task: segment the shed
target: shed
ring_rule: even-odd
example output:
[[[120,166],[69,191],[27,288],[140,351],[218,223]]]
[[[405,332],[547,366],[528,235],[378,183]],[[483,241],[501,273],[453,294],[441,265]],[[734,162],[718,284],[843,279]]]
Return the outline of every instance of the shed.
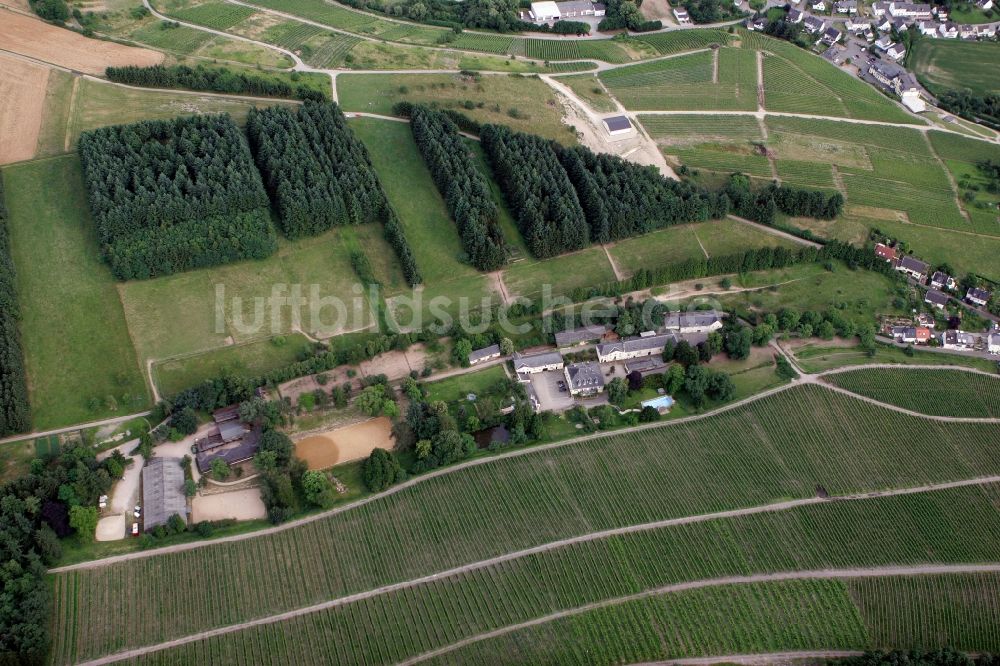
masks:
[[[613,116],[605,118],[602,121],[610,136],[621,136],[631,134],[634,130],[630,121],[627,117],[623,116]]]

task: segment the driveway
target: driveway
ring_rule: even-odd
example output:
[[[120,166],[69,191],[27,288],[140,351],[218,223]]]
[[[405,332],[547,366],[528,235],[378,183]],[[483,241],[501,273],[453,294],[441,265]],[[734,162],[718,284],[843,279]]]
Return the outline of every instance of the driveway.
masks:
[[[531,375],[531,383],[538,397],[541,411],[562,412],[574,407],[574,400],[568,391],[560,391],[558,387],[558,381],[565,381],[564,371],[548,371],[537,373]]]

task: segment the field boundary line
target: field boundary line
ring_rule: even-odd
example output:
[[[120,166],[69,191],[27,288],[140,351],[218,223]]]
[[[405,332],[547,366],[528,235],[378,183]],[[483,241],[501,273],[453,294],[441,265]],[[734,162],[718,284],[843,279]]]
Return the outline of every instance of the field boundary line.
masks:
[[[643,662],[632,666],[651,666],[665,664],[680,666],[709,666],[722,663],[734,663],[746,665],[761,665],[779,663],[795,660],[805,660],[845,658],[864,655],[863,651],[841,650],[802,650],[768,653],[750,653],[726,655],[718,655],[706,657],[693,657],[661,660],[656,662]]]
[[[73,81],[70,96],[70,101],[68,110],[66,123],[64,129],[63,152],[67,153],[71,151],[71,145],[72,129],[75,124],[75,120],[74,116],[77,104],[77,99],[79,88],[80,76],[73,75]]]
[[[653,588],[636,593],[602,600],[560,611],[472,636],[442,647],[420,654],[398,663],[402,665],[415,664],[484,640],[595,610],[668,594],[712,587],[801,580],[852,579],[862,578],[1000,572],[1000,563],[981,563],[977,564],[935,564],[862,568],[825,569],[730,576],[682,582]],[[396,585],[380,588],[257,619],[204,631],[159,643],[122,651],[87,661],[79,662],[77,666],[101,666],[244,630],[273,624],[352,603],[401,588]],[[420,580],[431,581],[442,576],[437,574]]]

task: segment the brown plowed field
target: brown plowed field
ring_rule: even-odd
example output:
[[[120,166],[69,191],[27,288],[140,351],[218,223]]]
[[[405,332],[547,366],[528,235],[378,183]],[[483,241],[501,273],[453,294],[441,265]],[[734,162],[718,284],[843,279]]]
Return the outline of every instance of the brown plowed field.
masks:
[[[34,156],[41,124],[49,73],[49,69],[0,52],[0,165],[30,159]]]
[[[37,19],[7,10],[0,10],[0,48],[77,71],[97,75],[103,74],[106,67],[130,65],[147,66],[158,64],[164,59],[164,54],[152,50],[132,47],[85,37],[66,29],[56,27]]]

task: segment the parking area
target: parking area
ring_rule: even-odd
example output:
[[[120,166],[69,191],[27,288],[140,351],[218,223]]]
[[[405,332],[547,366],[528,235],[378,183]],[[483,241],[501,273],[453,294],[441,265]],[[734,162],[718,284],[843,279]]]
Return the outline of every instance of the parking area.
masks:
[[[574,400],[566,389],[560,391],[559,382],[565,382],[565,377],[562,370],[553,370],[536,373],[531,375],[531,383],[538,397],[541,411],[561,412],[570,409],[574,404]]]

